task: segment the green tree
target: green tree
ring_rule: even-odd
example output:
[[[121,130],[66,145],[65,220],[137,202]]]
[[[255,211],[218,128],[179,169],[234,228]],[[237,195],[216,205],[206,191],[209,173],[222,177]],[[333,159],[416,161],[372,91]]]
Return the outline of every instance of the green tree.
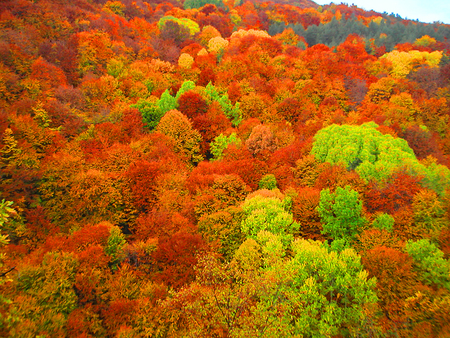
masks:
[[[361,215],[362,209],[362,203],[359,199],[358,192],[352,190],[350,186],[346,186],[345,188],[338,187],[334,193],[330,192],[330,189],[325,189],[321,191],[319,205],[317,209],[323,224],[323,229],[322,233],[327,235],[336,240],[340,240],[351,241],[361,230],[366,221],[364,217]]]
[[[270,259],[270,256],[275,257],[277,252],[283,251],[281,242],[277,236],[267,231],[262,231],[260,236],[264,243],[259,245],[258,240],[247,239],[236,252],[234,260],[228,263],[221,263],[217,258],[210,256],[201,257],[198,264],[196,281],[167,300],[164,305],[166,309],[175,308],[182,317],[177,321],[177,325],[186,324],[174,328],[180,336],[225,337],[314,337],[351,336],[372,337],[376,336],[377,327],[370,325],[369,308],[378,301],[374,291],[376,280],[369,278],[361,263],[360,258],[353,249],[347,249],[339,253],[331,251],[322,243],[298,239],[293,244],[293,257]],[[273,263],[264,266],[263,261]]]
[[[241,224],[242,230],[248,237],[257,240],[260,231],[267,231],[280,236],[286,249],[289,246],[293,239],[293,234],[299,231],[300,224],[294,221],[292,213],[290,212],[291,202],[290,198],[282,196],[270,195],[267,197],[259,194],[246,199],[243,204],[242,207],[246,215]]]
[[[3,234],[5,222],[6,224],[11,214],[15,213],[15,210],[11,207],[14,202],[2,200],[0,203],[0,250],[1,250],[9,244],[9,240],[8,235]],[[0,251],[0,288],[1,288],[3,284],[12,280],[9,276],[8,273],[12,271],[11,269],[5,269],[5,265],[4,263],[7,257],[7,256],[4,252]],[[5,304],[10,304],[11,300],[7,298],[0,294],[0,308]],[[7,326],[6,322],[8,319],[1,315],[0,322],[0,330]]]
[[[444,253],[433,243],[426,239],[422,239],[417,241],[407,241],[405,248],[406,252],[413,258],[414,262],[413,267],[418,273],[419,278],[426,284],[431,285],[436,285],[440,287],[444,287],[450,290],[450,264],[448,260],[444,259]]]
[[[242,121],[242,115],[239,102],[237,102],[234,107],[229,98],[227,93],[220,95],[216,87],[209,82],[205,89],[205,94],[209,102],[216,101],[219,103],[225,115],[230,119],[233,126],[238,126]]]
[[[142,116],[142,119],[145,125],[149,130],[153,130],[158,124],[165,112],[162,111],[159,106],[159,101],[155,96],[151,96],[146,99],[140,99],[134,104],[130,107],[138,109]]]
[[[115,226],[110,226],[110,234],[107,240],[107,243],[105,247],[105,252],[110,258],[110,265],[113,270],[116,270],[118,265],[123,257],[123,249],[126,243],[125,237],[119,227]]]
[[[240,138],[235,134],[237,133],[233,133],[228,136],[221,134],[219,136],[215,137],[213,141],[211,142],[210,147],[211,154],[214,156],[214,160],[218,160],[222,159],[223,155],[223,151],[229,146],[227,145],[233,144],[238,146],[242,143],[241,142]]]
[[[181,96],[181,95],[190,90],[192,90],[195,88],[195,84],[194,82],[189,80],[185,80],[182,84],[180,88],[177,93],[175,99],[177,103],[178,101]],[[172,108],[173,109],[178,108],[178,104],[176,107]]]
[[[259,182],[259,188],[261,189],[265,189],[272,190],[277,188],[277,182],[276,177],[272,174],[267,174],[263,176]]]
[[[424,178],[422,184],[441,194],[450,186],[450,170],[444,166],[432,162],[427,166],[418,161],[413,151],[404,139],[396,138],[389,134],[383,134],[377,130],[378,125],[373,122],[357,125],[334,125],[321,129],[314,137],[314,142],[311,152],[320,162],[340,163],[357,172],[361,177],[367,181],[371,180],[384,181],[395,172],[405,168],[412,175]]]
[[[183,7],[186,9],[200,8],[208,4],[212,4],[216,6],[216,7],[220,7],[224,8],[224,5],[222,0],[187,0],[183,3]]]
[[[382,230],[387,230],[387,231],[392,233],[395,220],[394,219],[391,215],[384,213],[379,213],[372,223],[372,227]]]

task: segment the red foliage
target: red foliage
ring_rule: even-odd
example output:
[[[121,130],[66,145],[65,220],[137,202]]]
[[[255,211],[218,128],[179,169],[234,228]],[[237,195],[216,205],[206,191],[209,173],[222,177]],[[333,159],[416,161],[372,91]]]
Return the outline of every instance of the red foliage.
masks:
[[[438,142],[438,135],[433,135],[431,132],[423,130],[423,129],[416,125],[405,129],[402,136],[407,142],[409,146],[413,149],[415,154],[418,159],[423,159],[430,155],[438,159],[440,163],[445,163],[445,159],[443,154],[439,147]]]
[[[399,172],[394,175],[384,187],[380,187],[377,183],[373,182],[369,184],[369,188],[365,194],[365,205],[370,213],[383,212],[392,214],[400,209],[410,205],[415,194],[422,189],[419,183],[421,179],[416,177],[411,176],[403,172]]]
[[[402,327],[406,324],[407,318],[405,315],[405,305],[404,301],[409,297],[413,296],[422,287],[418,284],[416,274],[412,269],[412,258],[406,254],[395,249],[383,246],[378,246],[362,254],[362,262],[370,277],[377,277],[377,295],[379,299],[379,303],[383,311],[389,319],[389,326],[395,326]]]
[[[126,326],[131,321],[131,317],[135,314],[135,312],[137,305],[137,300],[120,299],[112,301],[108,304],[107,308],[103,308],[102,312],[102,317],[104,318],[103,323],[105,327],[109,332],[113,333],[118,331],[122,326]]]
[[[51,223],[46,214],[45,209],[38,205],[35,209],[29,209],[25,211],[25,217],[27,221],[27,228],[30,233],[31,238],[39,242],[44,240],[51,235],[55,235],[59,231],[58,227]]]
[[[96,245],[105,246],[108,238],[110,234],[109,227],[107,222],[103,222],[96,225],[87,225],[75,232],[67,239],[66,244],[66,250],[79,251],[91,246]]]
[[[322,234],[321,235],[322,227],[319,215],[316,208],[318,207],[320,199],[320,190],[315,188],[303,187],[297,191],[298,195],[293,199],[292,212],[295,218],[300,224],[300,232],[302,237],[315,240],[323,240],[324,238]]]
[[[55,88],[59,86],[63,86],[67,85],[67,80],[65,75],[61,69],[57,66],[53,65],[46,61],[40,56],[33,64],[31,68],[31,73],[30,77],[34,79],[38,80],[45,89]]]
[[[135,239],[146,240],[150,238],[169,237],[181,229],[192,229],[193,227],[190,221],[180,214],[178,213],[172,213],[163,209],[157,209],[156,207],[147,212],[149,213],[142,214],[137,218],[135,224],[132,229],[133,235]]]
[[[205,114],[208,109],[208,105],[201,95],[193,91],[188,91],[183,93],[178,100],[178,106],[179,104],[178,110],[189,118],[191,119],[196,117],[199,115]]]
[[[156,280],[163,282],[175,288],[179,288],[194,280],[195,274],[194,267],[197,262],[197,255],[205,248],[205,244],[200,234],[194,234],[181,231],[170,237],[160,239],[157,250],[152,255],[159,271],[156,275]]]
[[[213,85],[214,84],[216,80],[216,76],[214,71],[213,68],[208,66],[209,67],[203,67],[201,70],[197,84],[200,86],[206,86],[210,81]]]
[[[161,174],[160,164],[156,162],[151,162],[144,160],[140,160],[131,164],[124,176],[129,178],[133,198],[133,202],[136,208],[141,211],[145,211],[151,209],[157,200],[157,184],[158,178]]]

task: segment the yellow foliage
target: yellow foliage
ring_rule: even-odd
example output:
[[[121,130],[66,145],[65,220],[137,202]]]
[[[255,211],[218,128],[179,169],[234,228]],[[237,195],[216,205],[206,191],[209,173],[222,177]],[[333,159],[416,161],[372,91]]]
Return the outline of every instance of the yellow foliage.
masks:
[[[208,53],[206,49],[204,48],[203,48],[196,54],[199,56],[204,56],[208,55]]]
[[[391,52],[384,55],[379,59],[384,58],[392,63],[392,67],[390,73],[393,77],[398,78],[404,78],[412,71],[418,66],[424,64],[429,66],[434,67],[438,66],[442,57],[442,52],[438,51],[430,52],[423,51],[413,50],[407,52],[394,50]]]
[[[210,25],[206,25],[208,26],[203,27],[202,31],[199,35],[198,37],[202,45],[206,46],[211,39],[217,37],[221,37],[221,35],[219,31],[214,27]]]
[[[377,17],[375,17],[375,18],[371,20],[374,22],[379,25],[382,23],[380,22],[384,19],[380,16]]]
[[[427,47],[431,45],[436,43],[436,39],[433,38],[427,35],[422,36],[422,37],[415,40],[414,45],[418,46],[422,46]]]
[[[209,40],[208,45],[208,50],[211,52],[219,53],[223,51],[229,44],[230,43],[226,40],[219,36],[218,36]]]
[[[182,53],[179,58],[178,60],[178,64],[180,68],[188,69],[192,67],[192,65],[194,62],[194,58],[190,55],[186,53]]]
[[[282,33],[275,35],[275,38],[283,43],[283,44],[288,45],[296,46],[299,41],[299,38],[292,28],[287,28],[289,29],[285,29]]]
[[[367,94],[367,96],[372,102],[376,103],[380,103],[381,101],[385,101],[390,99],[393,88],[395,82],[392,78],[386,77],[385,77],[370,85],[369,90]]]
[[[234,32],[233,33],[230,38],[232,39],[237,38],[239,39],[249,35],[253,35],[257,37],[266,37],[270,38],[271,36],[265,31],[261,30],[249,29],[250,30],[239,29],[238,31]]]

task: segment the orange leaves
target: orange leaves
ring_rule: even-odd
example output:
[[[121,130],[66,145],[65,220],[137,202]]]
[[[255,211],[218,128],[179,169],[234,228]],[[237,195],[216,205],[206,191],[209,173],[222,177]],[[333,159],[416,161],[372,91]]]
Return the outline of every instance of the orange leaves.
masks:
[[[151,209],[157,200],[157,180],[161,174],[160,165],[156,162],[149,162],[144,160],[140,160],[131,164],[125,175],[130,179],[131,183],[131,192],[132,190],[134,204],[139,211],[145,211]]]
[[[59,86],[63,86],[67,85],[67,80],[65,75],[63,71],[58,67],[46,61],[40,56],[31,66],[31,73],[30,78],[34,79],[39,81],[44,88],[55,88]]]
[[[195,275],[194,272],[194,267],[197,262],[197,254],[206,247],[200,235],[180,231],[170,237],[161,239],[158,245],[158,249],[152,255],[157,265],[159,271],[156,275],[156,280],[161,281],[175,288],[178,288],[193,280]]]
[[[368,190],[365,195],[366,197],[366,206],[370,212],[380,211],[391,214],[411,204],[413,197],[421,188],[419,184],[420,180],[419,178],[414,177],[402,172],[398,172],[389,181],[386,186],[379,186],[375,183],[371,183]]]

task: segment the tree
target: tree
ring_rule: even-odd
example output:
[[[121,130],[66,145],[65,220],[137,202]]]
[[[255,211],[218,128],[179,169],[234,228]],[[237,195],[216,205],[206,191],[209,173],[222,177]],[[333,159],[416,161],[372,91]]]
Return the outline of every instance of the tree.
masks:
[[[395,172],[403,169],[415,176],[424,178],[422,184],[434,190],[441,195],[450,184],[450,171],[445,167],[432,162],[426,163],[420,163],[405,140],[400,138],[395,138],[389,134],[383,134],[375,128],[379,127],[373,121],[360,126],[342,125],[332,125],[321,130],[315,135],[311,152],[320,162],[341,163],[351,169],[355,169],[360,176],[367,181],[372,180],[383,182]]]
[[[16,335],[33,336],[50,334],[55,335],[66,335],[66,324],[68,316],[77,306],[78,298],[73,287],[75,280],[75,275],[78,265],[78,261],[74,254],[65,252],[49,252],[44,255],[41,265],[35,266],[25,266],[20,269],[17,279],[17,288],[19,291],[13,301],[14,305],[11,309],[11,315],[15,317],[15,321],[10,330],[11,335]]]
[[[413,268],[417,273],[420,280],[429,285],[436,285],[439,287],[443,287],[450,290],[450,264],[448,260],[444,259],[444,254],[435,244],[426,239],[422,239],[417,241],[408,241],[405,246],[405,250],[412,258],[414,262],[413,264]]]
[[[7,282],[12,281],[12,279],[7,275],[15,268],[4,270],[4,262],[8,256],[3,252],[3,248],[9,244],[9,240],[8,236],[3,233],[4,231],[5,223],[8,222],[9,217],[13,214],[17,212],[11,207],[13,203],[9,201],[2,200],[0,203],[0,251],[0,269],[0,287]],[[0,306],[3,307],[3,305],[11,302],[12,301],[0,294]],[[0,329],[6,328],[7,324],[7,318],[2,317],[0,321]]]
[[[231,144],[238,146],[241,144],[241,141],[236,134],[237,133],[232,133],[228,136],[221,134],[219,136],[215,137],[213,142],[211,142],[210,149],[211,154],[214,156],[214,160],[218,160],[222,159],[223,155],[223,151]]]
[[[290,207],[291,201],[289,197],[284,198],[283,195],[274,190],[271,194],[267,191],[268,197],[260,194],[247,197],[242,207],[246,215],[241,224],[242,230],[249,238],[257,239],[258,234],[262,231],[267,231],[275,235],[279,235],[286,249],[293,240],[293,235],[299,230],[300,224],[294,221],[292,214],[290,212]]]
[[[272,234],[270,241],[260,244],[256,240],[249,239],[242,244],[236,253],[233,261],[221,264],[216,257],[209,255],[200,258],[195,282],[165,301],[163,306],[168,309],[175,309],[182,314],[175,329],[184,336],[193,335],[199,336],[236,337],[261,336],[268,337],[291,337],[300,336],[315,337],[356,334],[366,337],[373,336],[377,325],[370,325],[369,309],[377,300],[374,290],[375,280],[369,279],[360,262],[360,258],[353,249],[346,249],[340,254],[331,251],[321,243],[301,239],[293,242],[293,258],[272,260],[273,264],[266,267],[262,264],[263,259],[270,261],[268,257],[275,254],[276,236]]]
[[[200,154],[200,147],[201,137],[200,133],[193,128],[191,123],[187,117],[177,110],[171,110],[165,114],[158,125],[156,130],[162,134],[166,135],[174,141],[174,147],[176,152],[181,154],[190,164],[195,164],[203,160],[203,158]]]
[[[267,152],[274,152],[277,148],[277,140],[274,136],[269,126],[260,124],[254,127],[249,137],[245,143],[250,152],[255,156],[258,155],[263,155]]]
[[[122,259],[123,255],[123,249],[126,242],[125,237],[119,227],[111,225],[109,230],[110,234],[107,240],[105,248],[105,252],[110,258],[110,265],[113,270],[117,269],[117,265],[119,264]]]
[[[322,233],[328,235],[335,240],[344,240],[349,242],[361,231],[363,226],[366,222],[365,218],[361,215],[362,209],[362,203],[359,199],[358,193],[350,188],[350,186],[346,186],[345,188],[338,187],[335,193],[331,193],[329,189],[325,189],[321,191],[319,205],[317,209],[321,218],[323,226],[323,230]]]

